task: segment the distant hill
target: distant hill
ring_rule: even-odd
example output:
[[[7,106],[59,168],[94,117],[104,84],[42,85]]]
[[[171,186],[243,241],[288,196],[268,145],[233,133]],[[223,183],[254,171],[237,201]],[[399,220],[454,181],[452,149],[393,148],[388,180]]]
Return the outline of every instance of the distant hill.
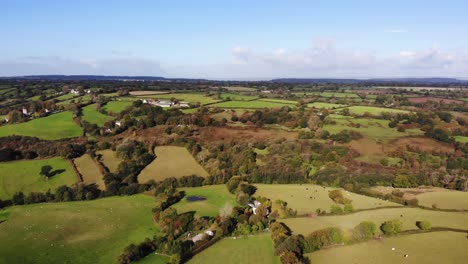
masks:
[[[468,84],[468,80],[461,80],[453,78],[385,78],[363,79],[344,79],[322,78],[282,78],[280,79],[272,79],[271,82],[284,83],[325,83],[348,84],[356,84],[360,83],[377,84],[388,84],[392,83],[413,84],[419,84],[424,85],[430,84],[434,85],[451,84]]]
[[[22,76],[4,77],[0,77],[0,79],[4,79],[27,80],[52,80],[75,81],[87,81],[91,80],[96,81],[185,81],[189,82],[196,81],[207,81],[203,79],[196,79],[174,78],[167,78],[156,76],[115,76],[93,75],[31,75],[29,76]]]

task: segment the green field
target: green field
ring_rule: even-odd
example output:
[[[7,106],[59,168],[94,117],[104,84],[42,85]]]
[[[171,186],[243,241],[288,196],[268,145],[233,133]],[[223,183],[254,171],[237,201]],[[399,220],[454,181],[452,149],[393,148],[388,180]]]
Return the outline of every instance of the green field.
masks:
[[[210,216],[214,217],[224,210],[228,210],[237,204],[235,196],[228,191],[226,185],[214,185],[198,187],[188,188],[179,188],[180,191],[185,191],[185,195],[184,199],[177,203],[173,206],[180,213],[184,212],[195,211],[197,215],[202,216]],[[203,197],[207,199],[203,201],[197,201],[191,202],[186,199],[188,196],[192,196]]]
[[[3,137],[13,135],[18,135],[36,137],[48,140],[54,140],[66,138],[77,137],[82,135],[82,130],[72,119],[72,113],[67,111],[36,119],[23,123],[0,126],[0,137]]]
[[[333,92],[294,92],[293,94],[300,96],[303,96],[304,94],[308,95],[330,98],[334,97],[335,98],[345,98],[360,99],[360,98],[357,94],[353,93],[349,93]]]
[[[227,100],[229,98],[230,100],[239,101],[247,101],[254,100],[258,97],[254,96],[244,95],[233,93],[223,93],[222,92],[221,97],[223,100]]]
[[[73,101],[75,103],[76,103],[80,102],[85,103],[91,100],[91,96],[90,94],[86,94],[82,96],[78,96],[74,95],[70,96],[71,99],[65,100],[58,103],[57,105],[60,105],[65,106],[69,104]]]
[[[297,101],[281,99],[269,98],[265,98],[263,99],[259,99],[259,101],[270,102],[278,103],[283,104],[292,105],[296,105],[298,103]]]
[[[158,232],[158,227],[153,223],[151,210],[155,203],[152,197],[141,195],[113,197],[90,201],[76,202],[39,204],[7,208],[0,212],[8,217],[7,221],[0,224],[0,263],[115,263],[118,256],[128,244],[142,242],[147,237],[151,237]]]
[[[274,256],[274,246],[269,233],[267,234],[256,235],[247,237],[237,237],[237,240],[230,237],[224,239],[216,243],[212,246],[193,257],[188,263],[193,264],[221,263],[226,264],[252,263],[259,264],[271,264],[280,263],[279,257]]]
[[[28,101],[38,101],[40,99],[40,95],[36,95],[36,96],[31,97],[26,100]]]
[[[181,178],[179,177],[194,175],[205,177],[209,175],[204,169],[193,157],[187,150],[187,148],[171,146],[160,146],[155,148],[156,159],[146,167],[143,170],[138,177],[138,182],[143,183],[147,182],[150,180],[160,181],[170,177]]]
[[[346,106],[346,105],[330,103],[320,102],[313,102],[315,103],[310,103],[306,106],[314,108],[316,108],[331,109],[338,108]]]
[[[78,170],[81,175],[82,175],[84,183],[89,184],[95,183],[101,190],[105,190],[105,184],[101,172],[95,162],[91,157],[89,154],[85,154],[80,157],[74,160],[74,163]]]
[[[121,160],[115,154],[115,152],[109,149],[105,150],[101,150],[96,152],[97,155],[102,155],[102,161],[104,165],[108,168],[110,172],[116,172],[119,164],[120,164]]]
[[[160,255],[155,253],[153,253],[138,261],[134,263],[143,264],[165,264],[170,263],[169,261],[169,257]]]
[[[11,199],[14,193],[21,191],[26,195],[32,192],[46,192],[49,188],[53,193],[57,187],[63,185],[71,185],[77,182],[77,178],[73,170],[67,160],[58,157],[47,159],[22,161],[4,162],[0,163],[0,171],[3,172],[0,176],[0,199]],[[42,166],[47,165],[52,166],[52,172],[58,173],[47,180],[39,174]]]
[[[454,137],[457,142],[466,143],[468,143],[468,137],[462,136],[456,136]]]
[[[71,99],[75,97],[79,97],[79,95],[73,94],[72,94],[68,93],[70,94],[66,94],[53,98],[60,101],[62,101]]]
[[[454,191],[442,191],[438,192],[428,192],[420,194],[416,197],[419,201],[420,205],[431,208],[434,203],[438,207],[436,208],[446,209],[468,210],[468,192]]]
[[[104,123],[113,119],[112,117],[105,115],[101,113],[96,110],[96,105],[92,104],[82,108],[82,119],[92,124],[96,124],[101,127],[105,124]]]
[[[332,216],[321,216],[314,218],[303,217],[297,218],[283,219],[282,221],[292,229],[294,233],[305,235],[317,230],[332,226],[341,228],[345,231],[349,231],[363,221],[373,221],[378,227],[382,223],[388,220],[397,219],[402,221],[404,230],[416,229],[415,222],[418,221],[426,220],[431,222],[433,227],[444,227],[464,229],[468,229],[468,214],[460,212],[447,212],[426,210],[417,208],[389,208],[387,209],[381,209],[359,212],[346,215]]]
[[[258,188],[255,195],[267,197],[271,199],[275,205],[274,201],[279,200],[287,201],[289,207],[297,211],[299,215],[315,213],[316,209],[320,209],[329,212],[332,205],[337,204],[328,197],[328,192],[337,188],[322,187],[318,185],[306,184],[254,184]],[[399,204],[394,203],[353,193],[343,190],[344,196],[352,201],[353,209],[363,209],[376,208],[388,206],[399,206]]]
[[[347,108],[350,110],[350,113],[358,115],[363,115],[366,113],[368,113],[372,115],[379,115],[385,112],[396,114],[401,113],[399,114],[409,113],[409,111],[396,109],[390,108],[375,107],[369,106],[352,106]]]
[[[132,102],[130,101],[109,101],[104,107],[104,108],[107,112],[118,113],[119,113],[124,110],[128,107],[132,105]]]
[[[386,264],[402,263],[409,264],[432,263],[441,263],[464,264],[468,258],[468,241],[466,234],[451,232],[433,232],[431,233],[417,234],[386,238],[378,241],[372,241],[346,246],[322,250],[306,255],[312,263],[346,264],[351,263],[369,264],[373,263]],[[403,257],[408,254],[407,258]]]
[[[138,98],[147,98],[164,99],[168,99],[175,98],[181,101],[183,101],[191,103],[196,103],[198,102],[203,105],[208,104],[214,103],[218,101],[212,97],[207,96],[203,93],[173,93],[169,94],[162,94],[156,95],[142,96],[138,96]]]
[[[400,137],[413,136],[419,136],[425,134],[419,129],[408,129],[404,132],[398,132],[396,128],[389,128],[387,124],[391,121],[385,120],[376,119],[356,118],[334,118],[335,124],[325,124],[322,128],[332,134],[336,134],[343,130],[352,130],[360,132],[364,136],[376,140],[388,140]]]
[[[271,102],[256,100],[252,101],[230,101],[218,103],[210,105],[210,107],[229,108],[245,108],[249,109],[262,108],[279,108],[285,106],[289,106],[291,107],[295,105],[293,104],[288,104],[275,102]]]

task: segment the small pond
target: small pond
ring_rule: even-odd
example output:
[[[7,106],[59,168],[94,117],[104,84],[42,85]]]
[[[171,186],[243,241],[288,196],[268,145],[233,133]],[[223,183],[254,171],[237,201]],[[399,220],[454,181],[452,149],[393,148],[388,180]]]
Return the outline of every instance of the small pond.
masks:
[[[189,196],[185,199],[190,202],[201,201],[207,200],[207,198],[206,197],[196,196]]]

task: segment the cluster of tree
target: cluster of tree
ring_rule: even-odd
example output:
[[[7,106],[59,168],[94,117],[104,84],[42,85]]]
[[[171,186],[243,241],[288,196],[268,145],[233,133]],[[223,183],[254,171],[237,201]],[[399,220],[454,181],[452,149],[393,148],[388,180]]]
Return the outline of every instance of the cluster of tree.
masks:
[[[116,155],[122,159],[115,173],[107,172],[104,177],[104,181],[106,185],[106,191],[107,195],[117,195],[122,194],[129,195],[144,191],[148,189],[148,185],[138,185],[137,177],[141,170],[154,160],[155,156],[151,148],[142,142],[131,140],[127,140],[116,146]]]
[[[283,264],[287,264],[308,263],[308,259],[303,256],[304,251],[304,247],[305,241],[303,237],[298,235],[292,235],[290,229],[284,223],[278,222],[273,222],[270,226],[271,237],[273,241],[275,249],[275,255],[280,257],[280,259]]]
[[[26,195],[22,192],[17,192],[12,196],[11,202],[7,201],[3,201],[4,205],[18,205],[39,203],[52,202],[66,202],[73,201],[92,200],[103,196],[104,194],[95,184],[91,184],[87,185],[83,184],[77,184],[71,187],[64,185],[58,187],[53,194],[49,189],[46,193],[38,192],[32,192]]]
[[[344,243],[344,234],[339,228],[333,227],[323,229],[319,230],[313,232],[304,238],[304,253],[310,253],[319,250],[324,247],[340,244]]]

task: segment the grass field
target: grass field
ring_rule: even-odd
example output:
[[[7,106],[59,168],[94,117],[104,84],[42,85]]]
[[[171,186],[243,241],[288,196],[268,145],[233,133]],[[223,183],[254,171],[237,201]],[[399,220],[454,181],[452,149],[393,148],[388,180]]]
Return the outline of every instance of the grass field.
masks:
[[[303,96],[304,94],[308,95],[324,97],[329,98],[333,97],[336,98],[345,98],[360,99],[360,98],[356,93],[352,93],[346,92],[348,93],[334,92],[294,92],[293,94],[300,96]]]
[[[104,109],[108,112],[119,113],[124,110],[129,106],[133,104],[132,103],[131,101],[109,101],[104,107]]]
[[[348,107],[348,108],[352,114],[361,115],[368,113],[372,115],[379,115],[385,112],[396,114],[399,113],[403,114],[405,113],[409,113],[409,111],[396,109],[388,108],[377,107],[365,106],[350,106],[352,107]]]
[[[101,127],[105,124],[104,123],[108,121],[113,119],[112,117],[105,115],[101,113],[96,110],[96,105],[92,104],[82,108],[82,119],[92,124],[95,124]]]
[[[468,143],[468,137],[462,136],[456,136],[454,137],[457,142],[466,143]]]
[[[208,104],[214,103],[218,101],[212,97],[208,97],[203,93],[171,93],[169,94],[152,95],[146,96],[141,96],[141,98],[147,98],[164,99],[168,99],[175,98],[181,101],[185,101],[191,103],[196,103],[198,102],[203,105]]]
[[[170,263],[169,261],[169,257],[164,256],[153,253],[138,261],[133,263],[144,264],[165,264]]]
[[[61,185],[71,185],[79,181],[70,165],[65,159],[57,157],[49,159],[37,160],[22,161],[4,162],[0,163],[0,171],[3,172],[0,176],[0,199],[11,199],[14,193],[21,191],[26,195],[33,191],[40,192],[46,192],[49,188],[53,193],[57,187]],[[45,180],[44,177],[39,174],[42,166],[47,165],[53,166],[52,172],[57,171],[57,174],[49,178],[49,180]],[[65,170],[61,172],[60,170]]]
[[[309,184],[254,184],[258,188],[255,195],[262,196],[270,198],[273,202],[279,199],[287,202],[289,207],[297,210],[299,215],[311,213],[315,213],[316,209],[320,208],[322,210],[330,211],[330,207],[336,203],[329,198],[328,191],[336,189]],[[363,209],[376,208],[388,206],[400,206],[397,204],[378,199],[343,191],[345,197],[352,200],[352,204],[355,209]]]
[[[346,105],[330,103],[320,102],[315,102],[307,105],[309,107],[316,108],[331,109],[338,108],[346,106]]]
[[[138,177],[138,182],[143,183],[147,182],[150,180],[160,181],[170,177],[181,178],[179,177],[194,175],[205,177],[209,174],[201,167],[187,150],[187,148],[171,146],[161,146],[155,148],[156,159],[146,167],[143,170]]]
[[[438,207],[436,208],[446,209],[468,210],[468,192],[454,191],[443,191],[441,192],[428,192],[417,195],[416,197],[419,201],[419,204],[426,207],[430,207],[434,204]]]
[[[105,190],[105,184],[103,178],[103,176],[100,171],[94,160],[93,160],[89,154],[85,154],[80,157],[74,160],[74,162],[78,170],[82,176],[83,180],[86,184],[90,184],[95,183],[101,190]]]
[[[244,91],[253,92],[251,91],[255,92],[257,90],[254,88],[249,87],[235,86],[224,86],[226,87],[221,87],[227,89],[229,91],[242,91],[240,92]]]
[[[74,95],[70,97],[72,99],[65,100],[58,103],[56,104],[59,105],[65,105],[63,106],[70,104],[72,101],[76,103],[79,102],[87,102],[91,100],[91,96],[90,94],[86,94],[82,96],[78,96]]]
[[[275,102],[271,102],[256,100],[252,101],[230,101],[218,103],[210,105],[210,107],[229,108],[245,108],[249,109],[262,108],[279,108],[285,106],[294,106],[294,104],[288,104]]]
[[[27,101],[38,101],[40,99],[40,95],[38,95],[28,98],[27,97]]]
[[[318,251],[311,254],[306,254],[311,263],[345,264],[352,263],[369,264],[373,263],[386,264],[403,263],[408,264],[431,263],[444,263],[461,264],[465,263],[468,258],[468,241],[466,234],[450,232],[434,232],[430,233],[407,235],[388,238],[378,241],[373,241]],[[408,253],[408,258],[403,257]],[[390,250],[395,247],[395,250]]]
[[[151,210],[155,203],[152,197],[141,195],[113,197],[90,201],[76,202],[39,204],[7,208],[3,213],[9,219],[0,225],[0,263],[115,263],[118,256],[128,244],[142,242],[147,237],[152,238],[158,231],[158,227],[153,223]]]
[[[271,264],[280,263],[279,257],[274,256],[274,246],[269,233],[264,234],[246,237],[239,237],[236,239],[229,237],[222,240],[216,243],[212,246],[193,257],[188,263],[193,264],[219,263],[228,264],[251,263],[262,264]]]
[[[398,132],[396,128],[389,128],[388,125],[389,121],[387,120],[374,119],[358,118],[339,118],[333,119],[337,124],[327,124],[322,127],[326,130],[333,134],[339,133],[341,131],[346,129],[360,132],[364,136],[376,140],[388,140],[401,137],[414,136],[419,136],[425,134],[419,129],[408,129],[404,132]]]
[[[119,164],[120,164],[121,160],[115,154],[115,152],[109,149],[105,150],[101,150],[96,152],[97,155],[102,155],[102,161],[104,165],[108,168],[110,172],[116,172]]]
[[[293,105],[297,104],[297,101],[281,99],[269,98],[265,98],[263,99],[259,99],[259,101],[270,102],[278,103],[282,104]]]
[[[82,130],[72,119],[72,113],[67,111],[36,119],[23,123],[0,126],[0,137],[15,135],[30,136],[48,140],[55,140],[59,139],[77,137],[82,135]]]
[[[386,209],[380,209],[361,212],[338,216],[321,216],[314,218],[309,218],[305,217],[297,218],[283,219],[282,221],[286,224],[297,234],[303,234],[305,235],[317,230],[333,226],[338,227],[348,232],[361,222],[364,221],[373,221],[378,227],[382,223],[388,220],[397,219],[402,221],[404,230],[416,229],[415,223],[416,221],[427,220],[431,222],[433,227],[446,227],[453,228],[468,229],[468,214],[459,212],[447,212],[426,210],[417,208],[390,208]]]
[[[186,196],[179,202],[172,207],[176,208],[179,213],[193,211],[195,211],[197,215],[202,216],[214,216],[218,215],[222,209],[226,208],[227,209],[237,205],[235,198],[235,196],[228,191],[226,185],[222,184],[223,185],[214,185],[198,187],[188,188],[179,188],[180,191],[185,191]],[[191,202],[186,199],[188,196],[192,196],[203,197],[207,199],[202,201],[197,201]]]
[[[222,92],[221,97],[223,100],[227,100],[229,98],[230,100],[241,101],[248,101],[256,99],[258,97],[254,96],[242,95],[234,93],[223,93]]]

